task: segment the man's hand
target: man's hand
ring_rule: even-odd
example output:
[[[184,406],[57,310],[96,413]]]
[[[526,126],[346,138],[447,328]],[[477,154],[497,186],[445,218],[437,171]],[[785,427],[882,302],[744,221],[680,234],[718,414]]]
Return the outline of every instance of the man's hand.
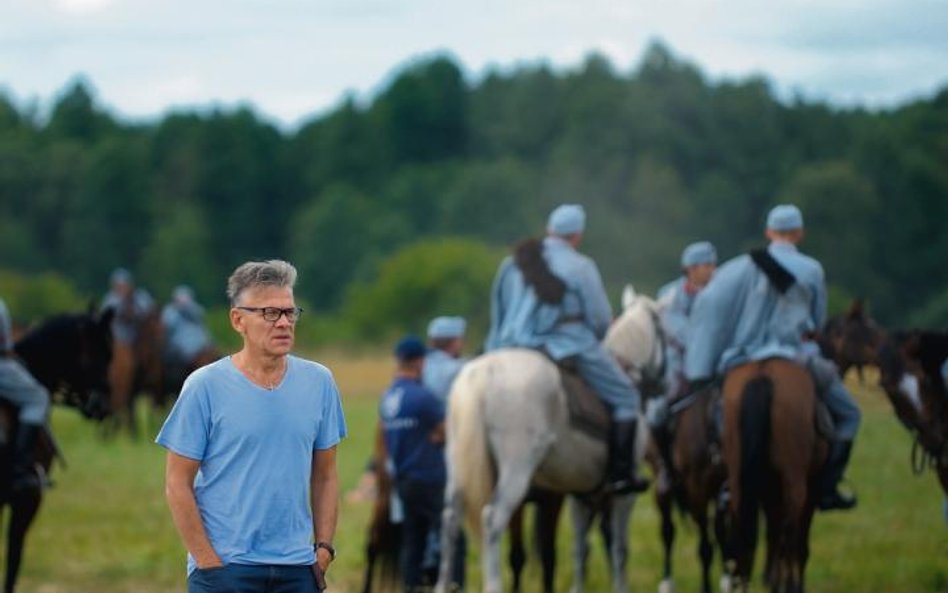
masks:
[[[327,550],[321,548],[317,548],[316,553],[316,561],[313,566],[314,577],[316,582],[317,589],[321,591],[325,590],[327,586],[325,578],[326,573],[332,560],[331,556]]]

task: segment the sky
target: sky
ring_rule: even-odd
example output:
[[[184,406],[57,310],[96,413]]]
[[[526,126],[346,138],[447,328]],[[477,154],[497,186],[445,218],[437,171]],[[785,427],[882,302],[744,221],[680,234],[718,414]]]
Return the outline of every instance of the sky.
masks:
[[[93,85],[99,102],[123,118],[152,119],[171,109],[248,104],[286,129],[333,107],[348,93],[369,99],[401,65],[436,52],[447,52],[457,60],[473,83],[492,68],[510,69],[522,64],[546,63],[564,69],[577,66],[592,50],[606,55],[620,72],[633,72],[648,44],[658,38],[678,56],[695,64],[713,80],[765,74],[783,98],[797,94],[843,106],[889,107],[930,94],[948,84],[948,0],[624,0],[319,0],[0,0],[0,89],[22,104],[33,100],[47,108],[68,83],[81,75]]]

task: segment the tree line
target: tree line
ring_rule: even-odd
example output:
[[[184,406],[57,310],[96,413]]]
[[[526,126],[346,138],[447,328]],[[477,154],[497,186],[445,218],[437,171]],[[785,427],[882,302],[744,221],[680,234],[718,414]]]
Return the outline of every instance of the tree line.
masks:
[[[762,242],[763,219],[773,203],[788,201],[801,205],[808,223],[805,249],[825,263],[834,309],[856,296],[867,297],[873,314],[888,325],[948,325],[948,277],[942,272],[948,247],[948,85],[933,96],[888,109],[844,108],[799,97],[780,101],[766,77],[713,80],[657,42],[626,72],[596,53],[571,70],[555,70],[543,63],[493,71],[472,83],[452,56],[435,54],[406,64],[372,99],[349,98],[291,131],[282,130],[250,107],[170,112],[156,121],[124,121],[108,111],[86,80],[70,82],[47,113],[0,93],[0,269],[23,278],[56,276],[82,295],[101,295],[113,267],[126,266],[162,300],[177,283],[190,283],[204,302],[223,306],[223,281],[235,265],[249,258],[284,257],[296,263],[302,275],[298,292],[326,334],[365,339],[420,327],[427,316],[448,311],[486,321],[489,283],[500,257],[518,238],[542,233],[547,212],[559,202],[582,202],[589,213],[585,250],[597,260],[613,296],[626,281],[649,293],[676,275],[681,247],[694,240],[710,239],[726,259]]]

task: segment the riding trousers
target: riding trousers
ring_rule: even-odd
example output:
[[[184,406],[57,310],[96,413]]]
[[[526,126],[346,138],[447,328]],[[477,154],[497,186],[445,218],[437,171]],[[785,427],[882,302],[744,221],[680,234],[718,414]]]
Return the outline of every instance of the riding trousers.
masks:
[[[857,434],[861,421],[861,412],[856,402],[844,385],[834,363],[818,355],[805,355],[805,363],[812,375],[817,388],[828,408],[834,423],[836,441],[852,441]]]
[[[19,361],[11,357],[0,357],[0,397],[12,403],[19,411],[19,419],[21,423],[41,426],[45,424],[49,408],[49,395],[47,391],[29,372]]]
[[[612,409],[612,416],[615,421],[623,421],[634,420],[638,417],[640,409],[640,396],[637,388],[615,359],[601,346],[597,346],[579,353],[575,358],[577,369],[584,380],[595,390],[598,395]]]

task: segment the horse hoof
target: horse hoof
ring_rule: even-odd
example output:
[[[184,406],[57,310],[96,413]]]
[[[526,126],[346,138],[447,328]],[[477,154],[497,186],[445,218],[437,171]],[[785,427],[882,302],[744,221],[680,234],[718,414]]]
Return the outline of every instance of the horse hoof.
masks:
[[[719,586],[721,593],[730,593],[734,590],[731,577],[727,575],[721,575],[719,583]]]
[[[674,593],[675,588],[674,583],[670,578],[666,578],[661,581],[658,588],[658,593]]]

